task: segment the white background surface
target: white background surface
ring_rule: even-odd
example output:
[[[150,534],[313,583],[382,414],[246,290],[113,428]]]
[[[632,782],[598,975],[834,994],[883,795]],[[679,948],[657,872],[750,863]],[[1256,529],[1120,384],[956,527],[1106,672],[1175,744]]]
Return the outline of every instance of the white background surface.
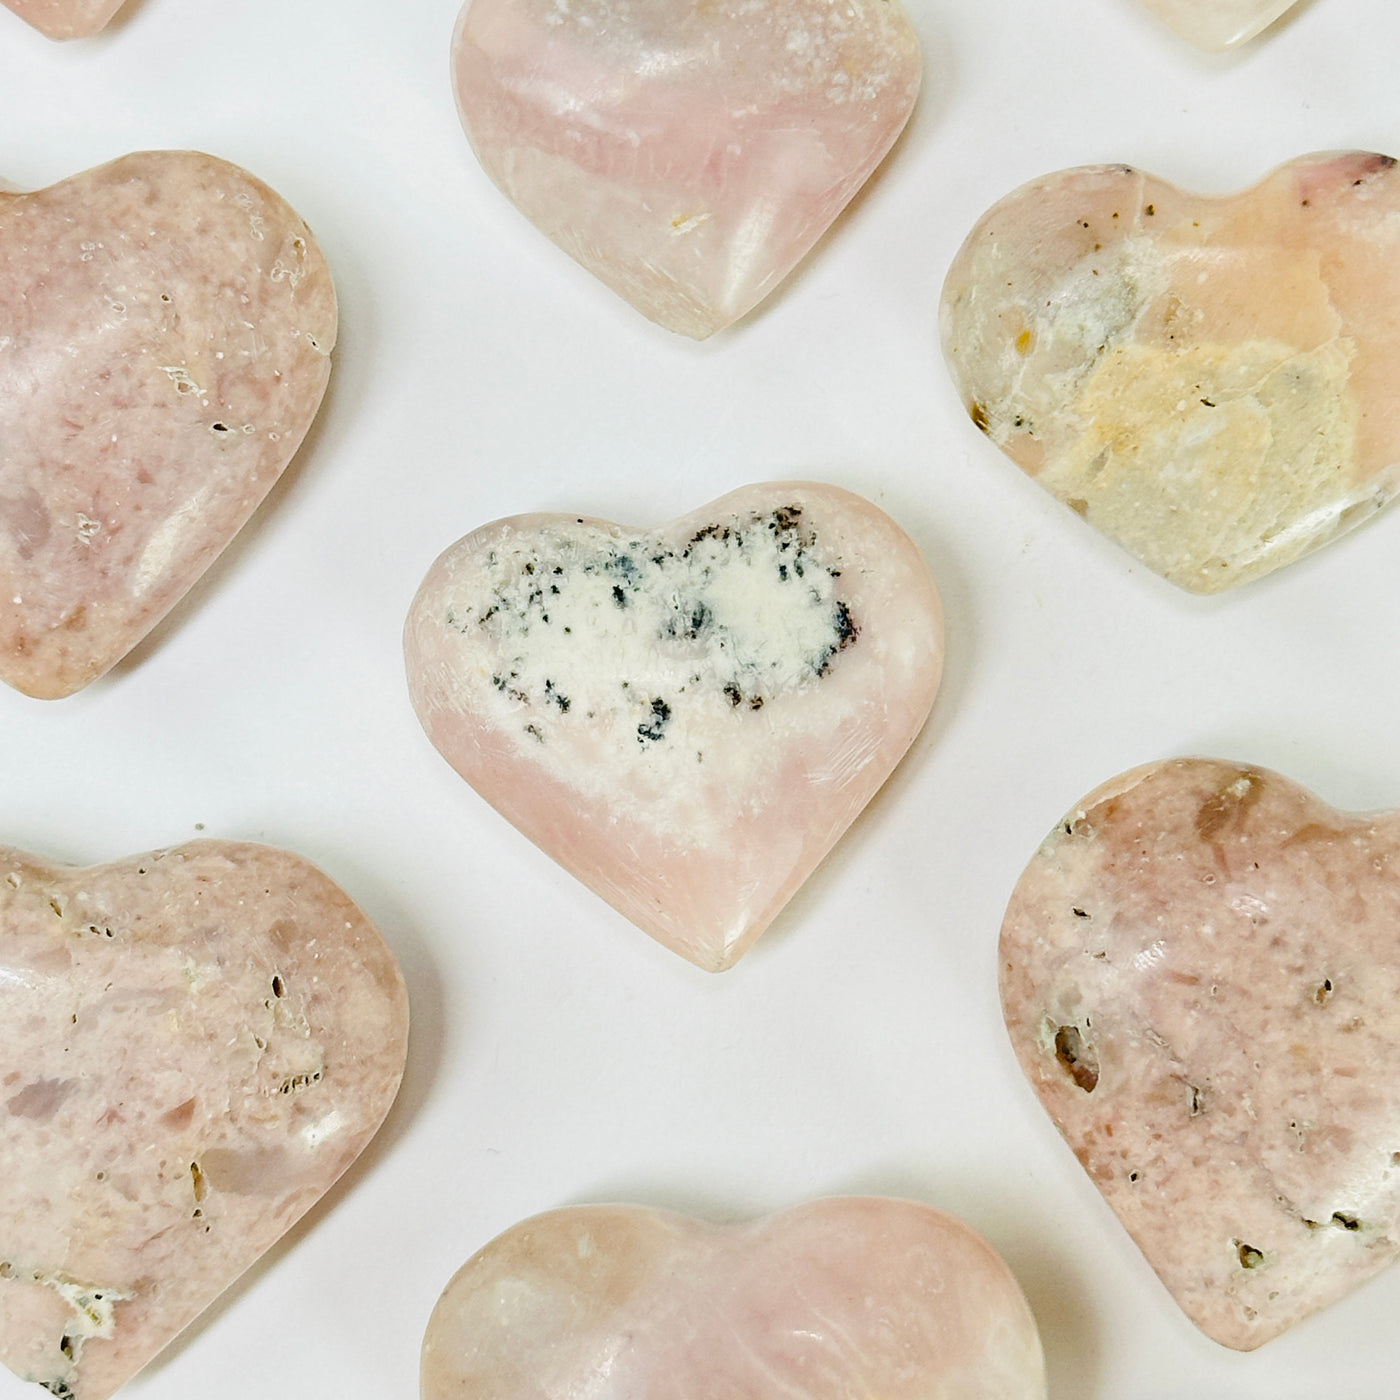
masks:
[[[995,943],[1008,892],[1045,831],[1090,788],[1127,766],[1197,751],[1276,767],[1344,808],[1400,806],[1400,511],[1278,575],[1213,601],[1188,597],[1152,576],[1041,492],[974,430],[952,392],[936,342],[936,309],[945,266],[982,209],[1026,179],[1068,165],[1121,159],[1202,191],[1231,192],[1302,151],[1356,146],[1400,154],[1400,11],[1391,0],[1304,0],[1286,21],[1230,58],[1198,55],[1128,0],[908,0],[925,52],[925,89],[906,136],[854,206],[776,296],[740,326],[700,346],[651,326],[536,234],[487,182],[459,130],[446,69],[456,0],[135,0],[101,38],[54,45],[0,9],[0,179],[35,189],[133,149],[193,146],[240,163],[276,187],[312,225],[337,274],[342,328],[331,391],[307,445],[250,526],[175,613],[111,676],[61,703],[0,692],[0,841],[85,865],[205,834],[283,844],[320,863],[375,919],[404,962],[415,1018],[407,1080],[382,1134],[334,1193],[125,1392],[135,1400],[415,1396],[419,1340],[438,1292],[473,1251],[520,1218],[566,1203],[630,1199],[729,1220],[845,1191],[906,1195],[952,1210],[983,1232],[1013,1265],[1040,1320],[1055,1400],[1368,1400],[1400,1394],[1400,1268],[1251,1356],[1231,1354],[1200,1336],[1178,1312],[1039,1109],[1013,1061],[996,1002]],[[428,746],[406,701],[398,637],[411,594],[440,548],[501,514],[560,509],[655,525],[748,481],[795,476],[830,480],[870,496],[926,550],[948,607],[948,671],[931,722],[890,784],[739,967],[714,978],[651,943],[498,819]],[[0,1400],[38,1393],[0,1374]]]

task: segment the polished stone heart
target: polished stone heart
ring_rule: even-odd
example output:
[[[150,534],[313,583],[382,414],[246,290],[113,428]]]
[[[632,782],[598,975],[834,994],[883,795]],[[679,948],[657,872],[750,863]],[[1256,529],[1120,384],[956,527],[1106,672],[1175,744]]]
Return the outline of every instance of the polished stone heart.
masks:
[[[706,0],[470,0],[457,25],[452,61],[459,112],[484,170],[531,221],[573,257],[652,320],[700,339],[737,320],[770,293],[818,239],[886,155],[911,113],[921,77],[917,38],[895,0],[860,6],[832,5],[822,0]]]
[[[574,1207],[520,1223],[485,1247],[452,1280],[433,1312],[423,1346],[421,1400],[666,1400],[681,1396],[750,1400],[852,1400],[1042,1400],[1047,1391],[1036,1324],[1014,1278],[986,1242],[960,1221],[924,1205],[888,1199],[846,1198],[819,1201],[748,1224],[724,1228],[668,1212],[633,1206]]]
[[[1141,0],[1148,9],[1186,40],[1206,50],[1223,50],[1242,43],[1261,32],[1296,4],[1298,0]]]
[[[1007,1024],[1024,1071],[1078,1158],[1185,1312],[1208,1335],[1231,1348],[1254,1348],[1391,1263],[1400,1243],[1400,813],[1359,816],[1338,813],[1289,780],[1257,768],[1190,758],[1137,769],[1097,789],[1055,828],[1015,887],[1001,935],[1001,992]]]
[[[448,549],[431,568],[411,608],[405,638],[410,695],[428,736],[457,771],[527,836],[652,936],[708,970],[727,968],[751,945],[882,784],[924,723],[938,686],[942,659],[942,612],[933,580],[915,545],[891,519],[859,497],[827,485],[769,484],[742,489],[654,533],[566,516],[522,516],[486,525]]]
[[[59,868],[13,850],[0,849],[0,1298],[0,1362],[69,1400],[103,1400],[149,1360],[313,1205],[359,1155],[392,1104],[404,1065],[408,1006],[397,962],[372,925],[341,890],[298,856],[254,844],[202,841],[90,869]]]
[[[1245,193],[1222,199],[1192,195],[1124,166],[1090,167],[1052,175],[1012,193],[979,221],[952,264],[943,293],[943,348],[975,424],[1045,488],[1157,572],[1186,589],[1209,593],[1267,573],[1338,536],[1388,503],[1400,485],[1400,178],[1390,157],[1353,153],[1301,157]]]
[[[306,226],[274,192],[239,168],[195,152],[155,152],[129,156],[34,194],[0,193],[0,678],[32,696],[62,697],[86,685],[125,655],[188,590],[249,517],[285,468],[310,426],[328,379],[337,318],[330,273]]]
[[[126,0],[0,0],[4,4],[23,19],[51,38],[62,39],[90,36],[100,32],[110,21]]]

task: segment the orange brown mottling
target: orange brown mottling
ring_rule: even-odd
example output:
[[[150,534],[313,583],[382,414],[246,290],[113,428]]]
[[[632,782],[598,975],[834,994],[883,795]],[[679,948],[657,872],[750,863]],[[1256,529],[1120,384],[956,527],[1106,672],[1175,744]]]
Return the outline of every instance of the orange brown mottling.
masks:
[[[1260,768],[1211,759],[1181,759],[1136,769],[1091,793],[1053,830],[1014,889],[1001,934],[1001,994],[1008,1029],[1025,1074],[1080,1161],[1187,1315],[1211,1338],[1237,1349],[1255,1348],[1388,1265],[1400,1248],[1400,1079],[1392,1070],[1400,1030],[1400,813],[1350,815],[1336,811],[1290,780]]]
[[[1123,166],[1096,166],[1054,173],[1012,192],[978,221],[950,268],[942,293],[942,337],[952,375],[976,425],[1041,486],[1153,570],[1187,590],[1210,593],[1265,575],[1337,537],[1385,506],[1400,489],[1400,177],[1392,157],[1351,152],[1300,157],[1241,194],[1218,198],[1187,193],[1155,177]]]

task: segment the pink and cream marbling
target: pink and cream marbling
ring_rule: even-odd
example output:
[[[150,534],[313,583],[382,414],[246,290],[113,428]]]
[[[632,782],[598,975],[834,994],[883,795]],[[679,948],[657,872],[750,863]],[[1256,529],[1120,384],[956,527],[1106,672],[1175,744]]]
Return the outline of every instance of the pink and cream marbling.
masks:
[[[1222,198],[1193,195],[1123,165],[1064,171],[1026,185],[993,207],[974,227],[949,271],[943,294],[942,329],[947,362],[974,423],[1048,491],[1157,572],[1189,591],[1213,592],[1266,574],[1337,537],[1387,504],[1400,488],[1400,177],[1390,156],[1347,153],[1306,156],[1287,164],[1244,193]]]
[[[1145,7],[1186,40],[1206,50],[1218,51],[1233,47],[1250,39],[1272,24],[1296,4],[1298,0],[1141,0]]]
[[[920,730],[938,687],[943,653],[941,604],[927,565],[908,535],[871,503],[833,486],[785,483],[746,487],[656,531],[569,516],[520,516],[483,526],[448,549],[431,568],[412,605],[404,635],[410,694],[427,735],[453,767],[516,827],[655,939],[708,970],[726,969],[746,951],[884,782]]]
[[[1001,934],[1001,993],[1006,1020],[1021,1066],[1075,1154],[1184,1311],[1207,1335],[1232,1348],[1253,1349],[1389,1265],[1400,1244],[1400,812],[1356,816],[1335,811],[1289,780],[1259,768],[1211,759],[1182,759],[1139,768],[1096,789],[1057,825],[1019,880]]]
[[[5,5],[21,18],[52,39],[66,39],[92,36],[105,28],[126,0],[0,0]]]
[[[404,1067],[408,1009],[396,959],[361,911],[327,877],[294,855],[261,845],[203,841],[87,869],[56,866],[11,849],[0,849],[0,1351],[9,1369],[70,1400],[103,1400],[143,1366],[318,1200],[362,1151],[390,1107]]]
[[[739,1400],[841,1400],[869,1396],[887,1400],[1045,1400],[1042,1349],[1032,1314],[1012,1274],[991,1247],[965,1224],[923,1204],[880,1198],[835,1198],[815,1202],[741,1226],[716,1226],[683,1215],[635,1206],[585,1206],[554,1211],[517,1225],[481,1250],[451,1281],[432,1314],[423,1346],[421,1400],[656,1400],[700,1396]]]
[[[909,118],[920,84],[921,62],[917,38],[896,0],[851,6],[816,0],[706,0],[469,0],[456,28],[452,61],[459,110],[470,142],[487,174],[539,229],[647,317],[680,333],[701,339],[739,319],[772,291],[818,239],[882,160]]]
[[[0,193],[0,678],[31,696],[59,698],[86,685],[122,658],[190,588],[254,511],[290,460],[309,428],[327,384],[338,316],[330,273],[304,222],[273,191],[244,171],[207,155],[166,150],[128,156],[34,194]]]

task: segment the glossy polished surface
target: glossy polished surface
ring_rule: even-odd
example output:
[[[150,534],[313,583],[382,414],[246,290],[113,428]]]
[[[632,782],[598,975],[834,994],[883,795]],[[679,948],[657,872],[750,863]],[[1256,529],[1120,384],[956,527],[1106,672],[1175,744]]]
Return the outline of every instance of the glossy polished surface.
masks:
[[[90,869],[57,866],[0,848],[0,1182],[0,1360],[19,1375],[71,1400],[103,1400],[143,1366],[313,1205],[357,1157],[390,1108],[404,1067],[408,1011],[399,965],[375,929],[342,891],[302,859],[269,846],[203,841]]]
[[[310,426],[328,380],[338,317],[329,270],[305,224],[271,189],[232,164],[193,152],[161,151],[128,156],[33,194],[0,193],[0,679],[35,697],[57,698],[81,689],[121,659],[191,587],[243,525],[285,468]]]
[[[1141,0],[1145,6],[1185,39],[1206,50],[1223,50],[1244,42],[1265,29],[1296,4],[1298,0]]]
[[[943,657],[942,606],[927,566],[913,543],[884,512],[846,491],[813,484],[768,484],[742,489],[655,532],[564,516],[522,516],[481,527],[442,554],[419,589],[404,634],[410,693],[425,731],[453,767],[525,834],[652,936],[709,971],[727,969],[749,948],[883,783],[923,725],[938,687]]]
[[[1042,486],[1157,572],[1189,591],[1214,592],[1268,573],[1351,529],[1390,501],[1400,485],[1400,176],[1391,157],[1347,152],[1298,158],[1246,192],[1225,199],[1192,195],[1126,166],[1098,166],[1061,172],[1023,187],[989,210],[969,235],[949,272],[943,293],[942,326],[945,354],[974,423]]]
[[[1015,879],[1059,813],[1100,780],[1154,756],[1207,751],[1285,772],[1346,810],[1400,805],[1398,511],[1249,587],[1202,599],[1174,588],[1065,511],[973,431],[940,357],[935,320],[940,280],[973,222],[1004,193],[1044,172],[1115,157],[1215,194],[1242,189],[1301,150],[1387,143],[1400,128],[1400,7],[1391,0],[1312,0],[1235,53],[1213,60],[1169,33],[1134,0],[905,0],[925,53],[925,85],[893,155],[775,296],[733,329],[701,343],[654,326],[540,235],[482,174],[454,111],[446,54],[457,5],[436,0],[131,0],[96,39],[56,45],[0,6],[0,176],[29,190],[150,144],[193,143],[259,174],[308,220],[334,271],[342,318],[331,381],[309,441],[247,529],[129,660],[66,702],[40,703],[0,685],[4,762],[0,841],[83,862],[209,834],[265,841],[303,853],[354,896],[400,955],[414,1008],[409,1070],[386,1126],[328,1199],[119,1394],[120,1400],[401,1400],[415,1395],[423,1330],[442,1286],[478,1248],[513,1224],[563,1203],[631,1200],[727,1222],[851,1191],[926,1200],[970,1223],[1009,1263],[1038,1318],[1053,1400],[1393,1400],[1400,1368],[1400,1267],[1247,1356],[1213,1343],[1187,1320],[1071,1156],[1019,1071],[995,990],[997,932]],[[930,718],[890,780],[736,968],[712,978],[644,935],[521,836],[434,752],[408,705],[400,644],[408,604],[435,555],[474,526],[531,511],[657,525],[747,483],[796,474],[846,486],[896,519],[933,567],[948,616],[945,673]],[[50,1399],[0,1367],[0,1400]]]
[[[635,1206],[582,1206],[556,1211],[521,1223],[486,1246],[454,1277],[433,1312],[423,1346],[421,1400],[678,1400],[722,1396],[727,1400],[846,1400],[876,1395],[885,1400],[1045,1400],[1044,1362],[1034,1320],[1010,1271],[980,1236],[949,1215],[912,1202],[871,1198],[822,1200],[745,1225],[721,1227],[669,1212]]]
[[[126,0],[0,0],[3,4],[50,38],[59,39],[89,37],[103,30]]]
[[[1136,769],[1092,792],[1055,828],[1017,884],[1001,934],[1001,991],[1007,1023],[1024,1071],[1080,1161],[1189,1317],[1215,1340],[1243,1350],[1258,1346],[1388,1266],[1400,1249],[1400,1081],[1394,1070],[1400,1014],[1400,814],[1340,814],[1288,779],[1261,769],[1215,760],[1187,758]]]
[[[827,228],[880,162],[909,118],[920,83],[919,43],[897,0],[836,6],[821,0],[714,0],[470,0],[459,21],[453,47],[454,86],[464,127],[485,170],[530,221],[645,315],[671,329],[701,339],[737,320],[772,291]]]

